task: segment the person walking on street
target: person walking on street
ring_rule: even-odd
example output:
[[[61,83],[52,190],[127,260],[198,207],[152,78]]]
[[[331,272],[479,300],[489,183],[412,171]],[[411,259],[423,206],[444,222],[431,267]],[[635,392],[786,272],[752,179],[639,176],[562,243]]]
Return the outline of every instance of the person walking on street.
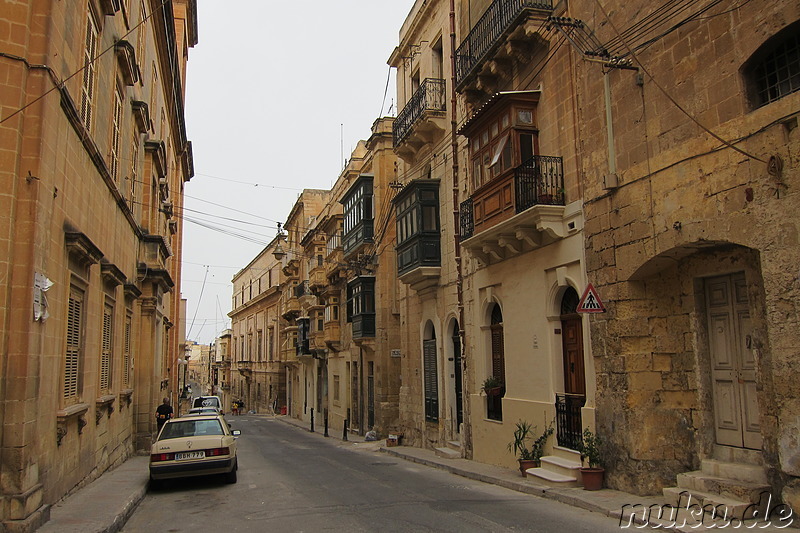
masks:
[[[239,411],[239,405],[238,401],[234,400],[232,403],[232,414],[233,416],[237,416]]]
[[[156,411],[156,415],[158,430],[159,432],[166,421],[172,418],[173,413],[173,409],[170,403],[169,398],[165,397],[162,404],[157,407]]]

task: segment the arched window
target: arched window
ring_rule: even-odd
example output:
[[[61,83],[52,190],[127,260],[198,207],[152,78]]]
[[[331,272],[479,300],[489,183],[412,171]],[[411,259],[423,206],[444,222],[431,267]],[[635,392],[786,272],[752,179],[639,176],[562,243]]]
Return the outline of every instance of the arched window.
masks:
[[[768,104],[800,89],[800,20],[780,31],[761,46],[748,60],[742,69],[750,102],[754,109]]]

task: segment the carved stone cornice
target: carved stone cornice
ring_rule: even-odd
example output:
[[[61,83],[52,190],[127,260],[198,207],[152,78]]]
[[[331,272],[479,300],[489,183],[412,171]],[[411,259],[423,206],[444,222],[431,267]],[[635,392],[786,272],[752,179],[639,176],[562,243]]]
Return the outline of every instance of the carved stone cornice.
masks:
[[[166,150],[164,142],[161,140],[152,139],[145,142],[145,150],[152,155],[153,161],[159,178],[165,178],[167,174],[167,165]]]
[[[101,275],[105,282],[116,287],[126,282],[126,276],[117,266],[112,263],[105,261],[101,261]]]
[[[65,242],[68,252],[76,257],[82,263],[86,265],[93,265],[99,262],[104,255],[100,250],[84,233],[75,231],[65,231]]]

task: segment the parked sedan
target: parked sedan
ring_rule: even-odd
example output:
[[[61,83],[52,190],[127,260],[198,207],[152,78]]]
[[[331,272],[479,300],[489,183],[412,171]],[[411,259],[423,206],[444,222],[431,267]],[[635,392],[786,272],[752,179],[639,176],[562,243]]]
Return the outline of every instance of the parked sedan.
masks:
[[[235,439],[241,432],[237,430],[231,431],[221,414],[196,415],[168,420],[162,428],[151,450],[150,463],[150,488],[157,488],[162,480],[176,478],[218,474],[224,475],[228,483],[236,483],[238,466]]]

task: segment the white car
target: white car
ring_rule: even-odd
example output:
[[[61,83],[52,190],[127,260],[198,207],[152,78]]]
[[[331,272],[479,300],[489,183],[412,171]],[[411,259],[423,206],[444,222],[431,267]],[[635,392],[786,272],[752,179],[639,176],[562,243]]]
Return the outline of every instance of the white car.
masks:
[[[162,480],[176,478],[220,474],[224,475],[227,483],[236,483],[238,464],[236,450],[236,438],[241,432],[237,430],[231,431],[223,416],[216,414],[211,414],[171,419],[165,423],[152,447],[150,459],[150,485],[152,489],[158,488]]]

